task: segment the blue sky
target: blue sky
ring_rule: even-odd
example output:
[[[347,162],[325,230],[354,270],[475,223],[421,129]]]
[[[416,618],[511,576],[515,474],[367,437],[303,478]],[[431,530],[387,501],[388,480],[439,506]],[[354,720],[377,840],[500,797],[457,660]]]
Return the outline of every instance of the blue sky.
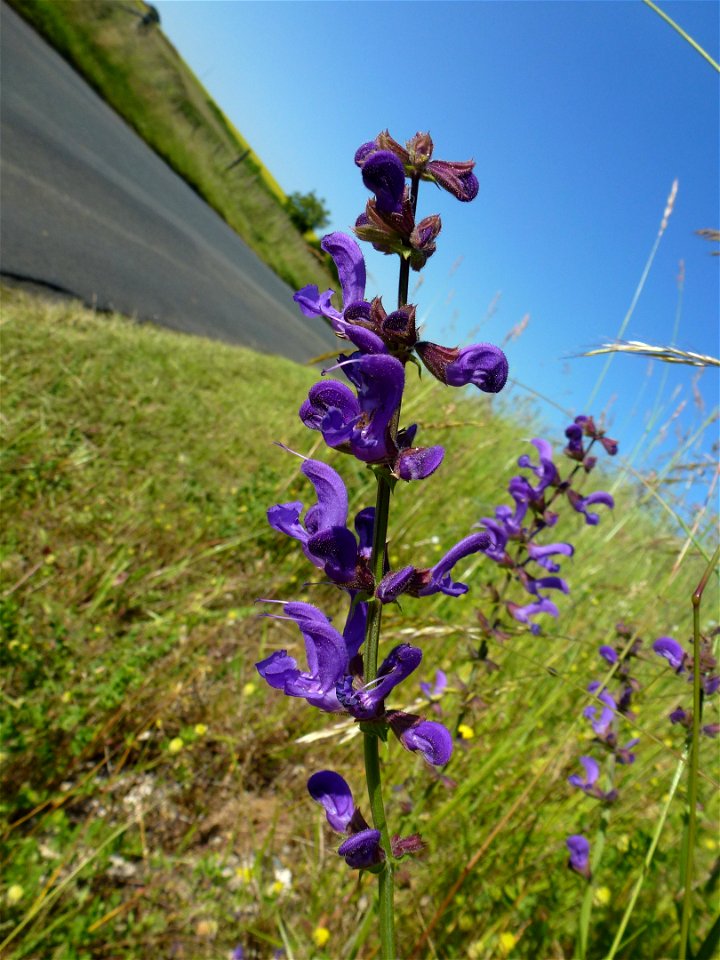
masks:
[[[616,356],[590,411],[586,406],[605,361],[575,355],[617,335],[656,237],[673,179],[680,180],[677,199],[649,278],[624,336],[669,345],[678,313],[678,272],[681,259],[686,270],[676,345],[703,353],[718,355],[718,276],[720,261],[693,231],[720,225],[720,102],[717,72],[641,0],[437,2],[209,2],[205,0],[157,0],[164,32],[286,191],[315,191],[328,202],[334,229],[349,231],[367,196],[352,158],[356,147],[386,127],[401,142],[420,130],[430,130],[438,159],[476,159],[481,194],[472,204],[462,204],[427,183],[421,187],[419,213],[440,213],[444,227],[415,298],[426,338],[452,345],[474,338],[498,343],[529,313],[527,331],[506,345],[512,377],[574,412],[606,413],[626,452],[635,444],[665,378],[663,423],[684,399],[688,403],[676,420],[688,431],[702,418],[693,396],[691,367],[673,368],[632,357]],[[720,58],[720,4],[684,0],[660,4],[716,61]],[[396,290],[397,262],[367,248],[368,294],[382,293],[391,304]],[[707,408],[718,403],[718,374],[707,370],[698,383]],[[564,418],[543,404],[542,414],[554,425]],[[676,443],[672,429],[662,449],[666,456]],[[705,437],[705,450],[718,431],[714,426]]]

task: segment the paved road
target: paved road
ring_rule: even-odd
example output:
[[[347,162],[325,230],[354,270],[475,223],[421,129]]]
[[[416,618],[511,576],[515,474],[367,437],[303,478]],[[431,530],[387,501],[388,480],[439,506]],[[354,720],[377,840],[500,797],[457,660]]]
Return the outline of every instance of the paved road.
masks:
[[[301,316],[292,301],[292,292],[181,179],[164,164],[46,43],[5,4],[0,4],[0,124],[0,198],[2,222],[0,272],[66,291],[89,303],[187,332],[239,344],[303,361],[326,351],[337,342],[332,334]]]

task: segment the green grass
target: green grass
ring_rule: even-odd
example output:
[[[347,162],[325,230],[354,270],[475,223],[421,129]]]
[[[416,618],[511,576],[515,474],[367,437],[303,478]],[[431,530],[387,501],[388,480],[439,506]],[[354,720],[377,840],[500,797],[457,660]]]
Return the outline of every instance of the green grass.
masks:
[[[330,454],[297,420],[297,407],[317,373],[286,361],[4,291],[1,605],[3,878],[0,935],[8,958],[224,957],[239,942],[263,958],[284,945],[288,956],[371,957],[377,944],[372,915],[372,878],[349,872],[334,854],[336,840],[305,793],[308,774],[329,765],[346,776],[364,810],[361,745],[351,728],[263,687],[252,665],[274,648],[298,653],[298,635],[286,622],[257,618],[256,597],[308,599],[341,616],[342,600],[327,586],[304,586],[318,577],[299,552],[266,525],[265,508],[280,501],[311,498],[294,459],[271,441],[330,460],[346,477],[356,511],[373,499],[373,475],[349,458]],[[676,575],[670,572],[684,544],[660,507],[638,505],[641,487],[618,490],[616,511],[593,530],[576,515],[561,517],[556,536],[576,543],[576,557],[565,568],[572,594],[560,599],[561,617],[541,638],[522,633],[488,650],[501,670],[491,673],[470,658],[481,639],[475,610],[489,608],[489,584],[501,583],[496,569],[472,557],[460,575],[472,585],[466,597],[408,601],[387,611],[383,646],[416,639],[426,654],[417,679],[430,679],[439,665],[451,675],[451,690],[440,703],[449,725],[461,714],[475,736],[458,742],[446,787],[394,741],[387,755],[391,831],[422,833],[429,847],[423,860],[401,864],[397,897],[402,957],[428,932],[418,955],[432,957],[572,957],[585,883],[565,869],[565,836],[581,831],[593,838],[601,825],[601,807],[567,787],[566,779],[587,747],[587,724],[580,719],[589,680],[602,676],[596,651],[623,619],[644,639],[638,719],[621,737],[640,736],[637,763],[620,771],[620,800],[612,807],[603,859],[596,869],[588,957],[605,957],[643,863],[682,753],[682,734],[665,717],[688,690],[646,650],[661,633],[686,641],[691,632],[691,595],[706,562],[691,544]],[[404,418],[419,421],[422,443],[445,442],[448,454],[440,474],[423,483],[397,488],[391,518],[391,563],[431,563],[498,502],[532,430],[516,399],[514,419],[486,398],[461,396],[410,372]],[[617,956],[634,959],[677,956],[678,865],[685,783],[683,777]],[[711,741],[703,743],[695,932],[707,932],[717,881],[717,762]],[[332,937],[323,951],[312,945],[313,928],[327,926]],[[705,620],[717,609],[717,579],[706,589]],[[710,517],[696,539],[705,541],[714,527]],[[591,489],[611,481],[593,474]]]
[[[285,282],[295,289],[312,282],[324,289],[333,282],[328,261],[311,240],[298,233],[284,210],[285,193],[239,132],[233,127],[157,25],[143,28],[139,18],[148,8],[139,0],[82,0],[10,0],[10,5],[38,31],[65,58],[138,134],[206,201]]]

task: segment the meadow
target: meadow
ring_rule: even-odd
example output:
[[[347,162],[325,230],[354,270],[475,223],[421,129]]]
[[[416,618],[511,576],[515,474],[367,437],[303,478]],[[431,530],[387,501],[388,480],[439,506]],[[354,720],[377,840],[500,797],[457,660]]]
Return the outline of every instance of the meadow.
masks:
[[[223,958],[242,945],[246,957],[370,958],[377,953],[372,876],[348,870],[335,853],[337,839],[306,795],[307,776],[324,767],[340,770],[362,796],[362,747],[356,724],[323,715],[264,686],[253,665],[273,649],[301,647],[293,624],[259,617],[258,598],[308,600],[339,615],[343,603],[332,586],[320,585],[301,553],[268,526],[264,511],[273,503],[312,498],[295,460],[272,441],[313,457],[322,441],[302,427],[296,409],[318,372],[283,359],[181,335],[7,289],[3,291],[2,528],[0,624],[2,628],[2,859],[0,953],[10,960],[25,958]],[[405,683],[397,707],[425,705],[456,732],[454,757],[442,778],[392,743],[384,751],[392,829],[423,835],[426,852],[399,864],[397,902],[400,957],[657,958],[678,956],[687,773],[684,731],[666,717],[691,691],[650,648],[658,636],[671,635],[690,649],[693,592],[708,567],[717,520],[710,509],[690,519],[673,499],[672,468],[688,458],[690,443],[649,478],[628,471],[620,435],[620,454],[589,477],[587,489],[613,489],[617,506],[592,528],[578,514],[562,512],[556,533],[577,549],[562,567],[571,591],[537,637],[518,624],[503,638],[482,629],[504,574],[481,554],[466,559],[456,573],[471,589],[463,598],[408,599],[386,608],[383,646],[416,639],[432,665],[417,675],[432,683],[436,665],[448,674],[447,690],[429,707],[414,678]],[[396,490],[390,534],[390,562],[430,564],[500,503],[532,436],[548,438],[558,455],[564,444],[516,388],[494,399],[453,392],[427,377],[409,377],[403,419],[419,422],[424,441],[447,446],[442,475]],[[605,807],[567,784],[594,737],[582,710],[593,700],[586,685],[610,673],[597,648],[640,638],[634,720],[620,717],[622,743],[637,736],[636,761],[618,773],[619,800]],[[702,738],[691,949],[698,960],[717,949],[718,856],[718,741]],[[341,470],[351,492],[351,514],[373,500],[373,475],[356,461],[323,448],[321,456]],[[595,850],[591,883],[567,868],[566,836],[583,832]],[[702,599],[701,626],[710,638],[717,628],[718,580],[713,571]],[[717,696],[707,702],[704,723],[717,722]]]

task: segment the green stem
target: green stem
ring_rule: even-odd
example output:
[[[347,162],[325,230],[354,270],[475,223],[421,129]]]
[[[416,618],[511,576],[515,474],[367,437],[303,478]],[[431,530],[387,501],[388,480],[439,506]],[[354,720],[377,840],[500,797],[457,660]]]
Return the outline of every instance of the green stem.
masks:
[[[699,744],[701,713],[700,638],[700,610],[703,592],[711,573],[718,561],[720,550],[719,545],[710,561],[692,597],[693,613],[693,720],[691,736],[687,807],[687,834],[684,855],[684,861],[681,865],[684,879],[684,886],[680,938],[680,960],[686,960],[689,952],[689,934],[692,903],[693,863],[697,818],[698,773],[699,769]]]
[[[382,960],[395,960],[394,901],[394,883],[392,853],[383,797],[379,750],[379,739],[375,732],[367,732],[363,732],[366,779],[374,828],[380,832],[385,859],[379,874],[379,888],[378,909]],[[394,482],[386,468],[378,468],[376,472],[377,488],[371,566],[375,583],[379,583],[383,576],[389,517],[389,506]],[[382,616],[382,604],[378,598],[369,601],[363,663],[365,684],[376,679]],[[409,261],[401,257],[398,292],[398,309],[407,303],[409,283]],[[411,184],[411,196],[413,216],[416,208],[420,180],[414,177]],[[399,424],[400,410],[399,405],[389,428],[396,437]]]

